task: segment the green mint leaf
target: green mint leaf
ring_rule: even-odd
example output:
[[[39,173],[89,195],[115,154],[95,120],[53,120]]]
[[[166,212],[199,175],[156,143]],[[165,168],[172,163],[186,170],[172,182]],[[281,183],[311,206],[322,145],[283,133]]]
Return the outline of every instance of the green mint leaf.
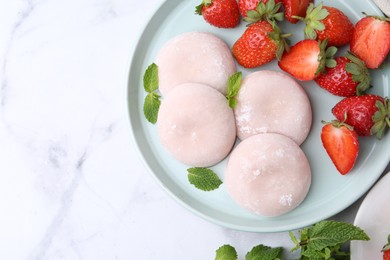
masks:
[[[150,123],[155,124],[157,121],[158,113],[161,102],[160,100],[160,96],[157,94],[153,92],[150,92],[145,98],[144,104],[143,108],[144,114],[146,118]]]
[[[283,249],[280,247],[273,248],[263,245],[260,244],[252,248],[252,250],[247,253],[245,259],[248,260],[275,260],[279,259]]]
[[[188,178],[189,182],[195,186],[197,188],[204,191],[209,191],[217,189],[222,183],[222,182],[216,174],[211,170],[206,168],[194,167],[192,168],[187,169],[188,173]]]
[[[149,65],[144,74],[143,81],[144,88],[146,92],[150,93],[158,89],[159,82],[158,79],[158,67],[155,63],[151,63],[153,64]]]
[[[311,229],[309,233],[307,248],[314,251],[320,251],[327,247],[333,246],[344,243],[351,240],[369,240],[368,235],[361,229],[349,223],[328,220],[326,221],[322,221],[314,225]]]
[[[234,247],[230,245],[227,244],[222,246],[216,250],[216,255],[215,260],[237,260],[238,258],[237,253]]]
[[[242,72],[237,72],[231,76],[230,77],[228,80],[228,85],[227,94],[226,98],[227,98],[229,106],[233,109],[236,105],[236,97],[240,89],[242,78]]]

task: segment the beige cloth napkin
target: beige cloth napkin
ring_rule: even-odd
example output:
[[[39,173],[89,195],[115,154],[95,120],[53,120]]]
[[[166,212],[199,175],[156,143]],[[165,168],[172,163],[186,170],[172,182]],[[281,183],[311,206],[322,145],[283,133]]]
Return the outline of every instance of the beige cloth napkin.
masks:
[[[387,15],[389,18],[390,16],[390,0],[373,0],[374,3],[381,9],[383,13]]]

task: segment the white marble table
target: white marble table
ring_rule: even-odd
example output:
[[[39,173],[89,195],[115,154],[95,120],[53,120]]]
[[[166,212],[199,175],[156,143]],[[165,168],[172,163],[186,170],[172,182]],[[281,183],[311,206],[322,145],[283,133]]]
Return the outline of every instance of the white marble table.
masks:
[[[217,248],[226,243],[235,246],[241,259],[254,245],[261,243],[271,246],[284,246],[286,252],[293,246],[286,233],[250,233],[231,230],[210,223],[187,211],[164,192],[140,163],[130,138],[126,104],[126,89],[125,82],[129,56],[137,34],[146,20],[161,1],[110,0],[0,0],[0,259],[17,260],[22,259],[41,260],[72,259],[92,260],[137,259],[213,259]],[[334,218],[352,222],[361,200]]]

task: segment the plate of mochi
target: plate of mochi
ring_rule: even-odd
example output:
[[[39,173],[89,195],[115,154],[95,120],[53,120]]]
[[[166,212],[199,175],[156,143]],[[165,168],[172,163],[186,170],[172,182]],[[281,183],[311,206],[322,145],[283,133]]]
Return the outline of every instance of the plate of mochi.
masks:
[[[234,58],[231,50],[233,45],[247,27],[243,21],[238,27],[231,29],[222,29],[211,26],[193,12],[199,1],[168,0],[162,3],[145,25],[132,54],[127,77],[128,101],[131,135],[144,165],[164,190],[183,206],[199,216],[212,222],[233,229],[256,232],[274,232],[298,229],[327,218],[345,209],[367,192],[380,176],[390,160],[390,134],[385,135],[380,141],[374,137],[359,138],[360,148],[358,158],[354,167],[347,175],[340,175],[324,149],[321,140],[322,120],[331,121],[334,117],[331,112],[332,107],[342,99],[323,90],[313,81],[299,81],[280,69],[276,60],[257,68],[247,69],[239,65]],[[144,104],[147,93],[144,88],[144,73],[153,63],[158,69],[158,89],[154,92],[161,102],[155,124],[145,119]],[[379,9],[369,0],[352,2],[346,0],[334,1],[329,0],[322,3],[342,10],[354,24],[363,16],[362,12],[381,16]],[[206,168],[212,170],[223,183],[217,188],[209,191],[198,189],[188,180],[188,168]],[[368,93],[389,97],[390,85],[390,66],[371,72],[373,86]],[[241,72],[242,81],[232,107],[227,100],[229,77]],[[293,44],[303,39],[303,23],[293,24],[282,22],[281,27],[292,34],[290,39]],[[340,55],[347,52],[348,45],[337,50]]]

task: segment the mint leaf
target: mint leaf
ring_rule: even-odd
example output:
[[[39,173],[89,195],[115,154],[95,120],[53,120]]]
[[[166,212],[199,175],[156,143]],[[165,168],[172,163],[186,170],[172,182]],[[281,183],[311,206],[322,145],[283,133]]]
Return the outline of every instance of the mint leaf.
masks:
[[[149,65],[144,74],[143,81],[145,91],[149,93],[147,95],[145,98],[143,107],[143,111],[146,118],[150,123],[154,124],[157,122],[158,112],[161,104],[160,97],[157,93],[153,92],[158,90],[159,83],[158,76],[158,69],[157,64],[153,63]]]
[[[159,84],[158,77],[158,67],[155,63],[151,63],[153,64],[149,65],[144,74],[143,81],[144,88],[146,92],[150,93],[158,89]]]
[[[252,250],[247,253],[245,259],[248,260],[275,260],[280,259],[280,256],[282,252],[282,247],[273,248],[263,245],[260,244],[252,248]]]
[[[228,82],[227,96],[226,97],[228,101],[229,107],[234,108],[236,105],[236,97],[240,89],[242,78],[242,72],[238,72],[229,77]]]
[[[194,167],[192,168],[187,169],[188,173],[188,178],[189,182],[195,186],[197,188],[204,191],[209,191],[217,189],[222,183],[222,182],[216,174],[211,170],[206,168]]]
[[[155,124],[157,121],[159,108],[161,104],[161,101],[158,99],[161,97],[157,94],[153,92],[150,92],[145,98],[144,104],[143,108],[144,114],[146,118],[150,123]]]
[[[338,222],[329,220],[327,221],[322,221],[314,225],[309,233],[310,234],[309,241],[308,246],[307,244],[308,249],[317,250],[318,251],[330,246],[333,246],[344,243],[351,240],[369,240],[368,236],[361,228],[357,227],[352,224],[343,222]]]
[[[230,245],[227,244],[222,246],[216,250],[216,255],[215,260],[237,260],[238,258],[235,248]]]

